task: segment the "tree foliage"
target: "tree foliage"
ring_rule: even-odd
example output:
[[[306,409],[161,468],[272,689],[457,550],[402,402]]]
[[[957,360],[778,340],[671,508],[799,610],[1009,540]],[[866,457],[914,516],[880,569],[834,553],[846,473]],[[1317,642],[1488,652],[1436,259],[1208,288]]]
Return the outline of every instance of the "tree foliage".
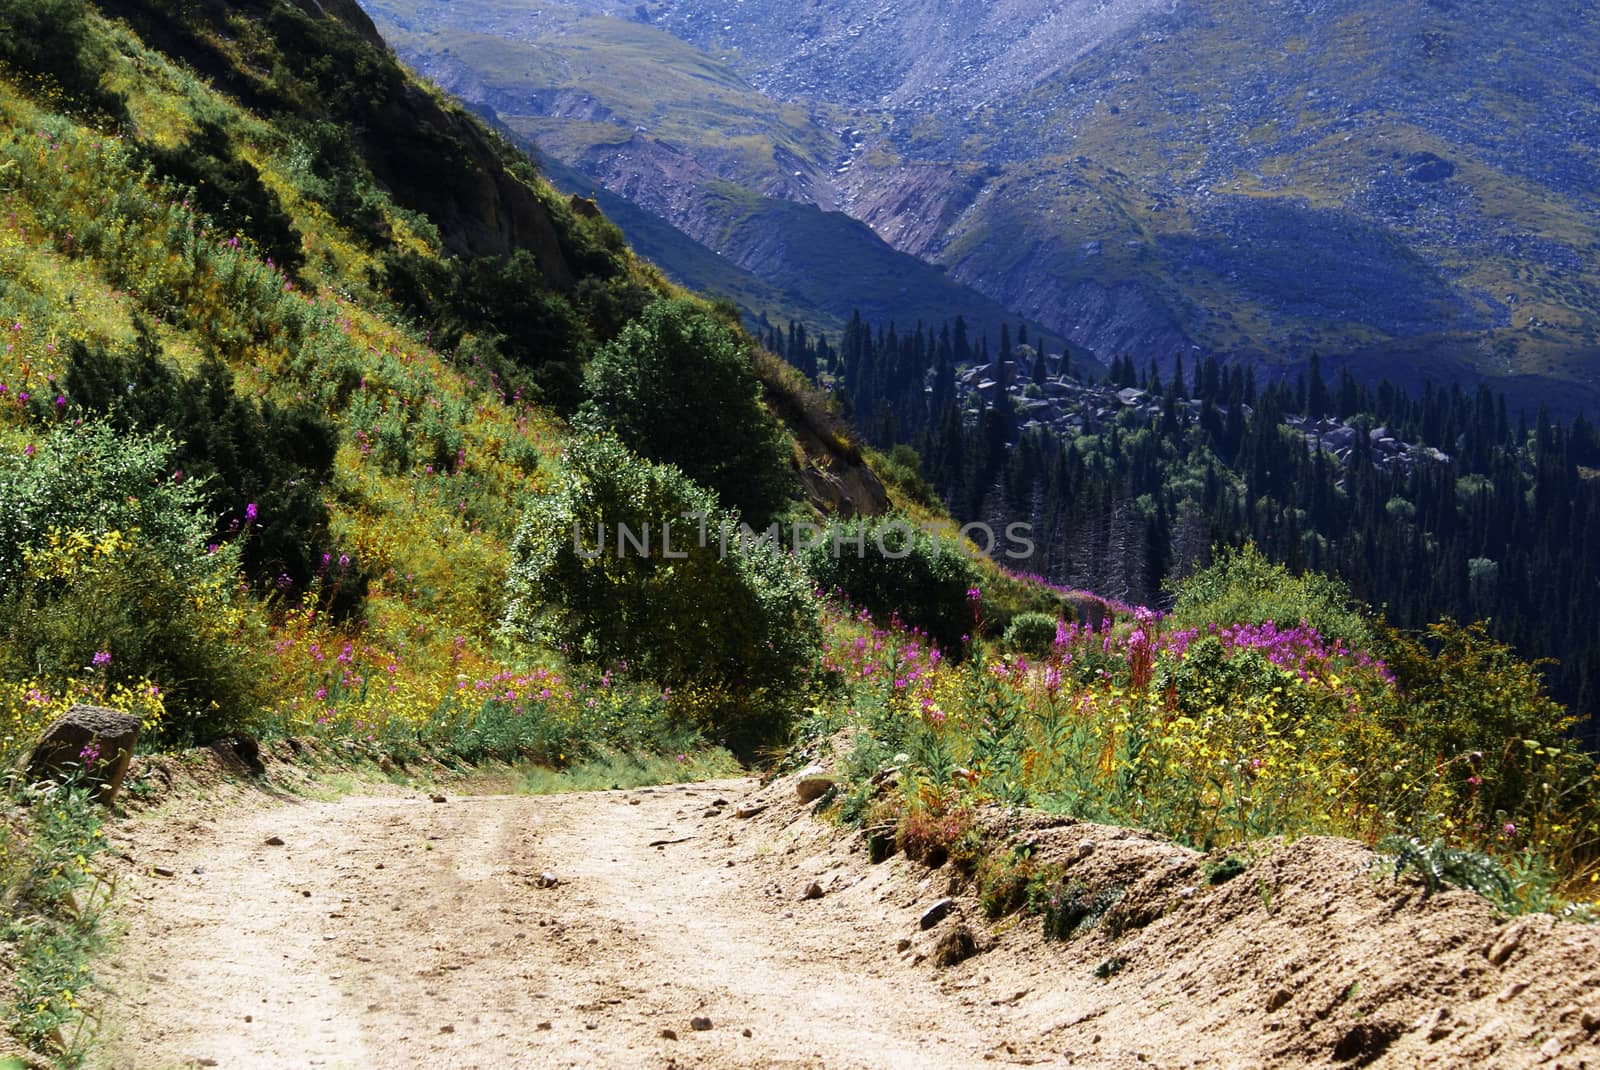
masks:
[[[791,557],[763,541],[739,537],[735,518],[674,467],[641,461],[612,436],[581,437],[569,451],[567,476],[556,492],[532,502],[513,542],[506,626],[513,636],[555,644],[577,659],[627,669],[671,688],[674,708],[741,749],[774,738],[783,728],[811,671],[820,643],[818,608],[809,585]]]
[[[804,554],[805,567],[818,587],[828,594],[836,590],[886,623],[893,616],[909,626],[925,631],[934,642],[951,651],[959,651],[974,628],[973,607],[968,595],[978,581],[975,567],[954,541],[938,538],[918,529],[902,516],[894,515],[873,520],[857,519],[832,524]]]
[[[659,300],[652,304],[594,357],[585,377],[585,419],[611,430],[628,448],[653,461],[675,465],[691,479],[712,490],[724,506],[735,509],[754,526],[764,526],[787,503],[791,482],[780,432],[760,401],[760,386],[733,331],[688,300]]]

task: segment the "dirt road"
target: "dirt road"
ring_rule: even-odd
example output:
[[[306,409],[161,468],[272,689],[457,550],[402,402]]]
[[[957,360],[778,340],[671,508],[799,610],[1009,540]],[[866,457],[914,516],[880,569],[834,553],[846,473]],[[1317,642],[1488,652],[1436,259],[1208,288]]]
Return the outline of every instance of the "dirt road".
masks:
[[[551,796],[430,796],[388,788],[327,802],[244,789],[220,802],[179,793],[163,812],[117,822],[121,940],[99,972],[108,989],[101,1063],[118,1069],[205,1066],[236,1068],[701,1067],[954,1068],[1011,1064],[1115,1068],[1369,1066],[1600,1069],[1600,927],[1497,917],[1482,898],[1386,877],[1361,844],[1318,837],[1260,845],[1231,880],[1209,879],[1206,858],[1153,835],[1030,814],[990,813],[1010,842],[1062,875],[1061,896],[1083,888],[1115,906],[1067,940],[1046,940],[1036,915],[988,919],[961,873],[903,857],[872,864],[860,835],[812,815],[792,778]],[[966,942],[949,965],[939,955],[958,935]],[[925,930],[924,913],[953,895]]]
[[[124,832],[138,865],[126,935],[105,974],[117,998],[109,1044],[113,1066],[346,1067],[744,1066],[957,1066],[981,1063],[987,1029],[953,1012],[928,975],[906,969],[871,918],[836,918],[822,927],[798,924],[794,911],[821,905],[757,885],[764,867],[740,865],[772,850],[773,844],[728,841],[736,807],[754,782],[722,782],[689,787],[538,797],[363,797],[240,807],[209,820],[141,820]],[[696,1017],[710,1018],[710,1030],[693,1029]]]

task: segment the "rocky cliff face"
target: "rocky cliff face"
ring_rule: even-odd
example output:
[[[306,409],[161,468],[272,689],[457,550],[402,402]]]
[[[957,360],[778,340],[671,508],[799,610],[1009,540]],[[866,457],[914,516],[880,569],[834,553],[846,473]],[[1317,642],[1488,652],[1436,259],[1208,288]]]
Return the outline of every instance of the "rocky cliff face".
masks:
[[[1166,361],[1179,352],[1246,355],[1267,363],[1349,355],[1365,368],[1382,351],[1403,362],[1466,367],[1468,374],[1542,380],[1550,398],[1599,397],[1594,356],[1600,339],[1600,129],[1600,8],[1541,0],[1514,8],[1488,0],[1290,0],[1245,9],[1224,0],[911,0],[815,0],[659,0],[636,5],[600,0],[463,0],[445,7],[408,0],[370,0],[381,24],[410,59],[465,68],[490,88],[551,82],[552,101],[502,109],[502,117],[550,151],[721,251],[746,209],[720,183],[764,197],[848,212],[894,248],[946,269],[950,279],[1106,358],[1123,351]],[[757,273],[800,234],[741,241],[741,265]]]

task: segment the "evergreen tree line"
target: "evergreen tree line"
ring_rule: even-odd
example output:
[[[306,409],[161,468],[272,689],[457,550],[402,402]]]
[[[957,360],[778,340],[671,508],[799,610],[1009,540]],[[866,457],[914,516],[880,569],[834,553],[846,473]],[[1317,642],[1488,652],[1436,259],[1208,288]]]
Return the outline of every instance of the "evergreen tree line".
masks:
[[[1070,435],[1023,425],[1016,408],[1020,391],[1072,371],[1002,327],[997,360],[959,319],[935,330],[870,329],[857,315],[836,348],[796,327],[767,336],[791,362],[830,386],[864,437],[883,448],[910,444],[920,455],[923,473],[961,521],[1032,522],[1035,554],[1008,566],[1130,602],[1162,605],[1171,582],[1208,563],[1214,548],[1250,542],[1291,569],[1333,572],[1401,628],[1418,628],[1442,616],[1489,622],[1491,632],[1529,657],[1556,659],[1545,671],[1553,694],[1581,714],[1600,707],[1600,471],[1600,434],[1583,416],[1563,425],[1542,409],[1531,423],[1488,387],[1428,386],[1416,397],[1386,381],[1373,388],[1344,372],[1330,381],[1315,358],[1298,378],[1259,385],[1253,368],[1211,359],[1163,379],[1158,369],[1118,357],[1099,386],[1148,392],[1141,405],[1119,408],[1102,389],[1082,398],[1084,428]],[[956,369],[977,363],[994,387],[961,396]],[[1383,464],[1384,438],[1437,451]],[[1329,434],[1318,449],[1304,434],[1319,427]]]

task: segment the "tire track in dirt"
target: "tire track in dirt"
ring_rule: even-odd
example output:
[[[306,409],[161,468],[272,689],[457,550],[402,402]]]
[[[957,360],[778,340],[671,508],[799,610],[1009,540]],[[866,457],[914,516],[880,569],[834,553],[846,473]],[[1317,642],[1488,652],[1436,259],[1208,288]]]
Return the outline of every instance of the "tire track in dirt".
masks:
[[[926,973],[898,969],[871,917],[810,915],[796,923],[793,897],[764,878],[772,845],[729,834],[740,822],[729,813],[755,782],[733,781],[687,787],[535,797],[368,797],[235,805],[208,819],[136,817],[117,831],[136,863],[123,878],[126,934],[102,974],[112,994],[106,1063],[116,1067],[461,1067],[638,1066],[909,1067],[977,1065],[992,1045],[991,1025],[945,997]],[[713,1029],[693,1031],[696,1016],[710,1017]]]

